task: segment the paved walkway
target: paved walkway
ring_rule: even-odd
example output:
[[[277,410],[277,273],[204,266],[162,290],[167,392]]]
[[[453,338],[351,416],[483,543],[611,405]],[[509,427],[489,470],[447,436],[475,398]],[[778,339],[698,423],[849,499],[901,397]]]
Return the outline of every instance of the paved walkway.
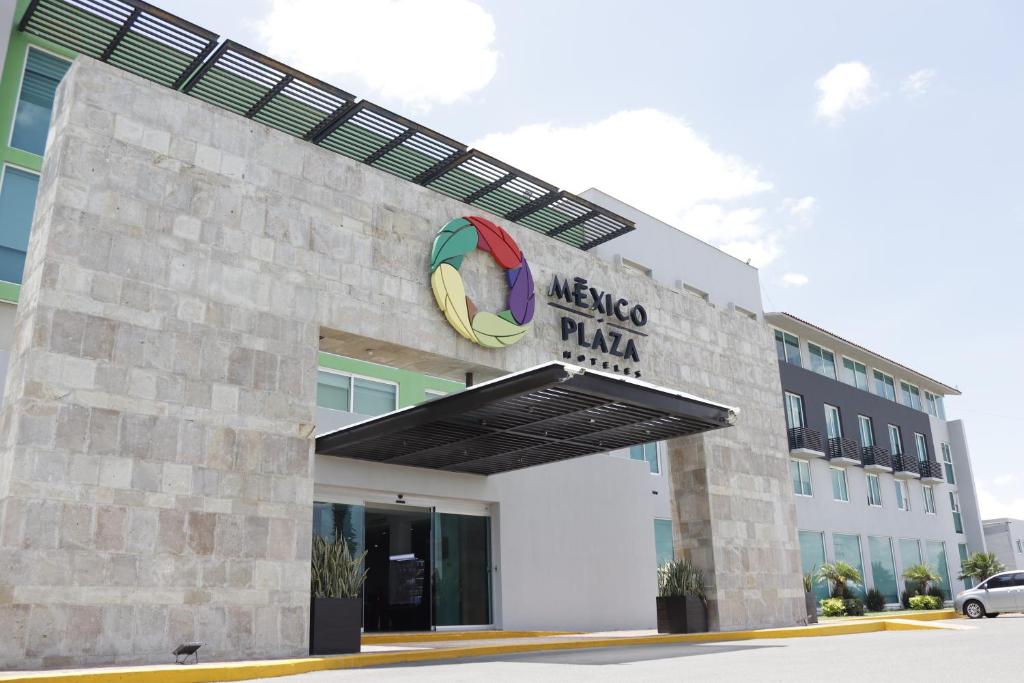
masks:
[[[444,660],[571,650],[730,642],[788,638],[799,638],[911,630],[957,630],[963,627],[949,620],[955,616],[951,610],[890,618],[884,617],[831,622],[817,625],[755,630],[690,634],[658,634],[653,631],[624,631],[588,633],[474,631],[367,635],[359,654],[283,660],[213,663],[185,666],[114,667],[91,669],[0,674],[0,681],[71,681],[78,683],[204,683],[212,681],[246,680],[319,671],[429,662]]]

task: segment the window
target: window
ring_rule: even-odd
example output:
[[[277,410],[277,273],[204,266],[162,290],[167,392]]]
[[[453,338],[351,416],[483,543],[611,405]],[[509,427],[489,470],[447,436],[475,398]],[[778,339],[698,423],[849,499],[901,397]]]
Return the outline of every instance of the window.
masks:
[[[861,548],[859,536],[835,533],[833,537],[834,553],[836,562],[845,562],[853,566],[862,577],[864,576]],[[847,583],[847,590],[855,597],[863,599],[865,595],[863,586]]]
[[[883,594],[887,603],[895,603],[899,601],[899,594],[895,568],[892,539],[887,537],[880,537],[868,536],[868,543],[874,588]]]
[[[845,469],[839,468],[830,468],[832,481],[833,495],[834,500],[844,502],[849,502],[848,492],[847,475]]]
[[[958,546],[958,551],[961,567],[962,567],[968,558],[969,552],[966,544],[960,543]],[[970,577],[964,577],[963,580],[965,588],[969,589],[973,587],[975,581]]]
[[[672,539],[672,523],[670,519],[654,519],[654,527],[655,545],[657,566],[660,567],[674,559],[674,551]]]
[[[834,356],[832,352],[824,349],[813,343],[809,343],[808,347],[810,355],[811,369],[813,371],[833,379],[837,379],[835,361]]]
[[[793,459],[791,462],[791,472],[793,481],[794,491],[795,495],[808,496],[812,496],[809,466],[808,461]]]
[[[785,408],[788,428],[798,428],[806,426],[805,422],[802,396],[795,394],[786,391],[785,398]]]
[[[424,402],[430,401],[447,395],[447,393],[439,391],[433,390],[424,390]]]
[[[933,486],[927,485],[922,486],[924,502],[924,510],[926,514],[935,514],[936,510]]]
[[[950,583],[945,550],[945,543],[940,541],[926,541],[927,559],[928,563],[936,572],[941,579],[938,583],[938,587],[942,592],[946,600],[951,599]]]
[[[874,446],[873,424],[870,417],[859,415],[858,420],[861,443],[862,447],[869,447]]]
[[[336,372],[322,370],[318,371],[317,397],[317,405],[323,408],[372,416],[380,415],[395,410],[397,406],[398,387],[394,384],[341,374]]]
[[[1013,578],[1014,575],[1010,574],[1003,574],[990,578],[983,584],[986,589],[1009,588],[1015,587],[1016,583]]]
[[[925,403],[928,414],[938,417],[939,416],[937,402],[936,400],[938,397],[930,392],[926,391],[924,392],[925,398]]]
[[[927,462],[928,458],[928,454],[927,443],[924,435],[915,432],[915,443],[918,461],[921,463]]]
[[[779,330],[775,330],[775,336],[778,359],[797,366],[801,366],[799,339],[795,336]]]
[[[860,363],[844,357],[843,360],[843,381],[862,390],[868,390],[868,379],[866,366]]]
[[[819,568],[826,563],[823,533],[814,531],[799,531],[799,537],[802,573],[816,575]],[[829,598],[829,585],[814,580],[813,590],[817,600]]]
[[[902,480],[894,480],[895,490],[898,509],[907,512],[911,511],[911,506],[908,485],[906,481]]]
[[[30,48],[27,54],[24,73],[17,105],[10,146],[41,156],[44,153],[56,88],[70,65],[68,61],[54,56],[37,49]]]
[[[825,409],[827,436],[829,439],[842,437],[842,430],[839,410],[837,407],[825,404]]]
[[[873,370],[873,375],[875,382],[875,393],[879,396],[895,401],[896,400],[894,378],[877,370]]]
[[[920,543],[917,539],[904,539],[899,540],[900,559],[903,571],[912,566],[922,562],[922,555]]]
[[[954,525],[954,529],[956,533],[963,533],[963,526],[958,493],[954,491],[950,491],[949,496],[953,519]]]
[[[953,467],[950,444],[943,442],[941,444],[941,449],[946,481],[953,486],[956,482],[954,469]]]
[[[652,474],[660,474],[660,466],[656,441],[644,444],[630,447],[630,459],[646,461]]]
[[[889,424],[888,429],[890,445],[890,451],[894,456],[903,454],[903,447],[900,427],[895,425]]]
[[[37,174],[10,166],[4,166],[0,180],[0,280],[21,284],[39,179]]]
[[[940,419],[944,420],[946,419],[946,415],[944,407],[944,398],[941,396],[936,396],[935,399],[937,414]]]
[[[901,381],[900,384],[901,389],[902,403],[907,406],[918,410],[922,409],[919,389],[915,386],[909,384],[905,382]]]
[[[867,492],[868,504],[871,506],[882,506],[882,502],[880,488],[880,481],[878,475],[872,474],[867,474],[866,478],[867,482]]]

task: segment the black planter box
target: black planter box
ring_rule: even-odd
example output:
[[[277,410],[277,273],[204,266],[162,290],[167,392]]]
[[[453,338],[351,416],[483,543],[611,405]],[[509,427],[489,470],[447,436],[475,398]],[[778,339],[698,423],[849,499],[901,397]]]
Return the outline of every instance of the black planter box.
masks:
[[[707,631],[707,611],[705,602],[701,599],[689,596],[675,596],[671,597],[657,597],[657,624],[659,633],[694,633]]]
[[[814,624],[818,623],[817,608],[817,600],[813,591],[809,592],[805,592],[805,603],[807,618],[807,623]]]
[[[356,653],[360,651],[362,612],[362,598],[317,598],[311,598],[309,654],[314,655],[323,655]]]

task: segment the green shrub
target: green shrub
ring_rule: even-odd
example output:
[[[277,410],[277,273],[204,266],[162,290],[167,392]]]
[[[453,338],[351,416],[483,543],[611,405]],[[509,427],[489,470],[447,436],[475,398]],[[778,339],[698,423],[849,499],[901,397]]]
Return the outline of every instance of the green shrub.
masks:
[[[909,598],[909,605],[911,609],[924,610],[941,609],[943,605],[943,601],[939,598],[929,595],[917,595]]]
[[[932,585],[927,591],[926,595],[938,598],[941,602],[945,600],[945,596],[941,589],[937,586]]]
[[[844,616],[846,613],[846,607],[843,599],[837,598],[828,598],[820,601],[823,616],[829,617]]]
[[[873,612],[879,612],[884,610],[886,601],[884,595],[879,591],[875,589],[872,589],[867,592],[865,602],[867,610]]]
[[[845,612],[846,616],[862,616],[865,612],[865,606],[864,602],[857,598],[848,598],[843,600]]]

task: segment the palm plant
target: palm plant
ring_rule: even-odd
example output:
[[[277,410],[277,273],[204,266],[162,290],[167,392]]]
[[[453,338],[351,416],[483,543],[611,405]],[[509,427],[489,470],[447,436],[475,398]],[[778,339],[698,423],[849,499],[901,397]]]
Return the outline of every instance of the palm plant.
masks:
[[[920,563],[906,568],[902,576],[907,580],[919,584],[923,594],[928,594],[929,587],[933,584],[937,585],[941,583],[941,577],[926,564]]]
[[[359,597],[368,572],[363,566],[366,550],[356,557],[352,555],[348,543],[343,537],[333,542],[317,535],[313,540],[311,570],[311,593],[314,598],[352,598]]]
[[[841,598],[846,597],[848,584],[862,585],[863,580],[858,570],[846,562],[825,563],[817,570],[817,579],[819,583],[828,583],[831,587],[831,596]]]
[[[669,561],[658,568],[658,596],[663,597],[691,596],[706,600],[706,589],[703,573],[687,559]]]
[[[998,573],[1006,570],[1006,566],[1000,561],[994,553],[983,553],[979,552],[973,554],[961,563],[961,571],[958,578],[962,579],[969,578],[973,578],[979,583]]]

